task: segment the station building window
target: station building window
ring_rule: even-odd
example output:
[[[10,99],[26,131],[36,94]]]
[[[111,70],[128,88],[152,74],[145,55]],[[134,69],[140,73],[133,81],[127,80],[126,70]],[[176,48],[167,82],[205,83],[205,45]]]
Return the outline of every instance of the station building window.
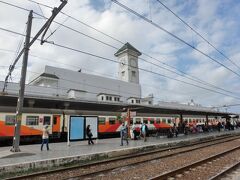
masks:
[[[109,121],[110,126],[111,125],[116,124],[116,119],[115,118],[111,118],[110,116]]]
[[[43,126],[44,125],[50,125],[51,123],[51,117],[49,116],[44,116]],[[55,116],[55,118],[56,118],[56,117]]]
[[[132,99],[131,101],[133,105],[134,101],[134,100]]]
[[[134,71],[132,71],[132,77],[136,77],[136,72]]]
[[[5,118],[5,125],[15,125],[16,117],[15,115],[6,115]]]
[[[136,100],[136,103],[139,104],[140,104],[140,100]]]
[[[98,120],[98,124],[101,125],[105,125],[106,119],[105,117],[99,117]]]
[[[40,124],[39,123],[39,116],[27,116],[26,119],[26,125],[31,125],[32,126]]]
[[[103,101],[104,100],[104,96],[101,96],[101,100]]]
[[[109,96],[109,100],[112,101],[112,96]]]

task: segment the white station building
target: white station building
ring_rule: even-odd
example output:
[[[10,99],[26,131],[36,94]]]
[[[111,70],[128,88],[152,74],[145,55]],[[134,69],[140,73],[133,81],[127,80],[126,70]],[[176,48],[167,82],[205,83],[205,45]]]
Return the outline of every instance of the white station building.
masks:
[[[151,105],[154,97],[145,98],[141,99],[141,87],[139,83],[138,57],[142,54],[131,45],[127,42],[123,47],[118,50],[115,54],[119,61],[118,74],[118,80],[85,73],[66,69],[49,66],[45,66],[44,72],[40,72],[41,75],[30,79],[30,83],[26,86],[26,90],[25,94],[35,95],[37,94],[45,96],[74,99],[78,100],[98,101],[116,103],[140,104],[147,105]],[[10,86],[14,86],[14,84],[9,84],[10,88],[9,87],[8,92],[16,88]]]
[[[141,88],[139,81],[138,58],[141,54],[138,50],[128,43],[126,43],[123,47],[118,50],[115,54],[119,61],[118,74],[118,80],[85,73],[66,69],[49,66],[45,66],[43,72],[39,72],[40,75],[31,78],[29,83],[25,87],[25,96],[29,98],[57,99],[61,100],[72,101],[92,102],[112,104],[127,105],[125,104],[147,106],[157,108],[164,108],[176,110],[182,110],[214,112],[214,110],[208,107],[186,105],[177,103],[160,102],[154,105],[153,102],[153,95],[151,94],[147,97],[142,97],[141,92]],[[19,83],[8,83],[5,92],[1,92],[0,96],[10,95],[18,96],[19,90]],[[28,107],[33,107],[34,103],[34,100],[28,100]],[[4,85],[4,82],[0,82],[0,88],[2,89]]]
[[[67,97],[71,99],[77,99],[97,101],[112,102],[119,102],[135,104],[141,104],[141,87],[139,83],[138,57],[142,54],[136,49],[127,42],[123,47],[116,52],[115,55],[118,59],[120,63],[119,64],[118,74],[119,80],[98,76],[74,71],[56,67],[46,66],[44,72],[40,76],[36,77],[30,81],[29,85],[39,86],[51,88],[57,89],[52,96]]]

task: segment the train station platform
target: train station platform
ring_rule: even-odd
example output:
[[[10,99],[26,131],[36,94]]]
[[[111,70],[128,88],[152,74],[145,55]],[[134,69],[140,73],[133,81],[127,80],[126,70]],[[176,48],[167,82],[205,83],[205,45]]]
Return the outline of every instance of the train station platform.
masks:
[[[94,140],[95,144],[93,145],[88,145],[87,141],[71,142],[69,147],[66,142],[64,143],[49,143],[50,150],[48,152],[45,146],[43,151],[40,150],[40,144],[28,145],[20,146],[21,152],[15,153],[10,152],[10,147],[0,147],[0,177],[8,173],[15,173],[25,171],[35,171],[47,169],[55,168],[59,166],[64,166],[78,164],[83,164],[91,161],[105,159],[125,155],[132,153],[136,153],[141,152],[144,150],[153,150],[162,147],[174,146],[174,145],[190,143],[208,139],[212,139],[220,136],[224,136],[232,134],[240,134],[240,128],[233,131],[212,132],[206,133],[202,133],[186,135],[181,135],[178,137],[171,138],[163,137],[158,138],[156,137],[148,137],[146,143],[142,140],[130,140],[128,145],[120,146],[120,138],[106,139]]]

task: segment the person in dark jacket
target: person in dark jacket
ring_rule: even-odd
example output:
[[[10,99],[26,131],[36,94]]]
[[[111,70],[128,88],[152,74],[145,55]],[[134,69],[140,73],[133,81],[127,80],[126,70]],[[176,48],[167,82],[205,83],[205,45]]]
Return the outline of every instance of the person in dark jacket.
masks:
[[[125,139],[127,146],[128,144],[128,128],[129,127],[125,126],[124,122],[123,122],[120,130],[121,142],[120,146],[123,146],[123,142]]]
[[[221,131],[222,125],[220,121],[219,120],[217,126],[219,133]]]
[[[88,138],[88,144],[91,145],[89,144],[94,144],[93,140],[92,142],[92,137],[93,135],[90,128],[90,125],[87,125],[86,132],[86,134]]]

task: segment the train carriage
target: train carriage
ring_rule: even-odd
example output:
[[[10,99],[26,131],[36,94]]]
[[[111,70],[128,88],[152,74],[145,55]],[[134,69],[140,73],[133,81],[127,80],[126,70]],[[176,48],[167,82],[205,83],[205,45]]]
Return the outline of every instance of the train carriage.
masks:
[[[127,117],[120,117],[116,115],[116,112],[91,112],[64,110],[66,111],[57,110],[33,109],[28,111],[22,115],[21,130],[21,140],[33,140],[40,139],[42,134],[42,130],[46,125],[50,127],[49,128],[51,139],[60,140],[66,140],[67,135],[68,123],[71,115],[93,116],[98,116],[98,134],[100,138],[109,137],[119,137],[120,127],[123,121],[128,121]],[[150,115],[141,113],[143,114],[132,117],[129,122],[131,128],[131,124],[135,124],[136,130],[138,132],[140,132],[140,127],[142,123],[147,124],[150,134],[160,130],[167,130],[175,124],[178,126],[180,122],[180,116],[167,114]],[[0,141],[8,139],[12,139],[14,132],[16,116],[12,111],[7,112],[0,112]],[[205,124],[206,120],[206,116],[183,115],[183,121],[186,121],[189,127]],[[220,119],[220,117],[209,117],[209,125],[215,125]]]

